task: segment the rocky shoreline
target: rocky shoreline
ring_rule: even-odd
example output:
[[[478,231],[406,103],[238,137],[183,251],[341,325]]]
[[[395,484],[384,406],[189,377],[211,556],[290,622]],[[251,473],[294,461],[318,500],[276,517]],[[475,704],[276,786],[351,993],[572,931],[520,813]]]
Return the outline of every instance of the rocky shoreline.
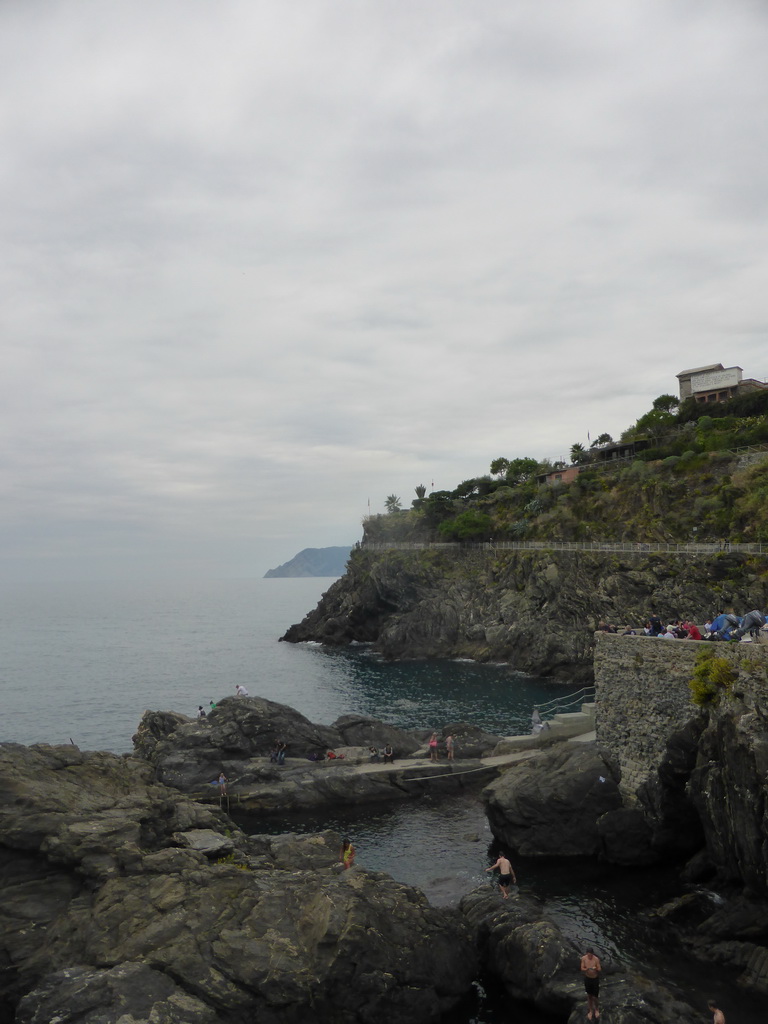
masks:
[[[219,808],[192,798],[222,764],[250,764],[252,751],[291,723],[296,750],[311,751],[317,741],[390,736],[418,751],[423,737],[351,715],[329,727],[317,727],[292,710],[257,699],[231,698],[205,724],[165,713],[147,713],[136,735],[134,757],[82,752],[74,747],[0,745],[0,860],[4,882],[0,897],[0,1020],[19,1024],[133,1022],[160,1024],[242,1024],[246,1021],[367,1024],[390,1014],[406,1024],[436,1021],[461,1004],[479,976],[493,977],[509,996],[565,1021],[582,1020],[584,1003],[576,946],[561,933],[543,901],[518,894],[505,902],[488,886],[466,894],[456,908],[434,908],[420,891],[362,867],[339,871],[339,834],[248,836]],[[624,809],[613,767],[594,743],[554,747],[506,771],[482,792],[492,830],[504,847],[527,858],[598,858],[621,864],[648,863],[648,843],[637,814]],[[716,903],[681,883],[681,896],[654,911],[659,927],[694,956],[715,960],[755,992],[768,991],[767,905],[761,893],[736,888]],[[603,1001],[604,1020],[615,1024],[692,1024],[701,1014],[654,978],[612,966]],[[714,860],[699,853],[690,861],[683,876],[690,882],[716,874]],[[484,734],[473,737],[481,750],[499,738]],[[257,765],[248,785],[260,788]]]

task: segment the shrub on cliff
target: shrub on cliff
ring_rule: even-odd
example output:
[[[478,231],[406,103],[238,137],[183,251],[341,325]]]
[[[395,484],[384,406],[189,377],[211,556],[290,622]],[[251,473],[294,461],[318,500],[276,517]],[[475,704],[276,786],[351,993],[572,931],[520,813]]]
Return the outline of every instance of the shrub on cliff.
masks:
[[[702,708],[712,708],[718,705],[723,694],[730,694],[737,677],[730,664],[726,659],[717,656],[713,648],[706,648],[698,651],[693,677],[689,682],[693,703]]]
[[[463,541],[484,541],[490,537],[492,530],[492,518],[485,513],[470,509],[451,520],[446,521],[440,524],[439,531],[443,537],[447,539]]]

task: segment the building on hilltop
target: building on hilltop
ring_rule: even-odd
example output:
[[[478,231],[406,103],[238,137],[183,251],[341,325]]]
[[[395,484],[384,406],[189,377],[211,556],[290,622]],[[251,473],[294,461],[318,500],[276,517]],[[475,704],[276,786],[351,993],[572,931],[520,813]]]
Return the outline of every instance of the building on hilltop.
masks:
[[[679,382],[679,396],[681,402],[691,397],[698,403],[719,402],[754,391],[768,389],[768,384],[754,379],[742,379],[742,367],[735,366],[726,368],[720,363],[682,371],[676,375]]]

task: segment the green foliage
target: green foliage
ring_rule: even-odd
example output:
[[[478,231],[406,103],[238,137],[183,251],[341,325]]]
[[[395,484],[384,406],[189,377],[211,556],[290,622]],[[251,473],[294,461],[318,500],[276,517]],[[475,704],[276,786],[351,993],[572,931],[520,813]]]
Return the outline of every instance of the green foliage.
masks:
[[[423,499],[426,495],[426,485],[420,484],[414,489],[418,499]]]
[[[572,464],[582,464],[590,459],[589,453],[581,443],[577,442],[572,445],[569,453]]]
[[[487,514],[470,508],[453,519],[441,522],[438,529],[441,535],[447,539],[463,541],[475,541],[488,540],[491,535],[493,523],[491,517]]]
[[[601,447],[613,443],[613,439],[611,435],[607,433],[602,433],[591,443],[590,448],[592,449]]]
[[[468,498],[477,493],[478,491],[478,486],[476,478],[471,478],[460,483],[451,493],[454,498]]]
[[[679,400],[676,396],[668,394],[660,395],[653,401],[652,406],[654,410],[659,410],[670,413],[678,408],[680,404]]]
[[[387,497],[385,501],[385,506],[387,513],[391,514],[401,510],[401,499],[393,494]]]
[[[729,695],[737,677],[728,661],[722,657],[718,657],[712,648],[704,648],[697,653],[696,664],[693,676],[689,683],[693,703],[702,708],[712,708],[718,705],[723,695]]]
[[[505,458],[501,457],[492,461],[490,465],[490,473],[493,475],[505,475],[509,466],[509,460]]]
[[[238,859],[234,852],[230,852],[229,854],[223,855],[217,858],[212,863],[233,866],[242,871],[250,871],[253,869],[247,864]]]
[[[661,409],[653,409],[640,417],[635,426],[636,432],[636,436],[646,436],[657,439],[671,432],[675,424],[675,417],[671,414]]]
[[[506,483],[512,485],[525,482],[529,480],[537,473],[539,466],[539,462],[535,459],[527,457],[513,459],[509,462],[505,474],[505,479]]]

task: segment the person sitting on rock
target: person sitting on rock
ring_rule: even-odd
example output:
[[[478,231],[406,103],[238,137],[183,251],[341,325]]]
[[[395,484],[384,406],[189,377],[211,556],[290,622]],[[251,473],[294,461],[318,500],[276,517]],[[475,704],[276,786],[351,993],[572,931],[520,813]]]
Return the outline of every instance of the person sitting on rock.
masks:
[[[649,635],[658,636],[664,632],[664,628],[658,615],[653,611],[649,619],[650,632]]]
[[[374,746],[369,746],[370,762],[373,763],[380,763],[380,757],[378,748]]]
[[[351,868],[354,864],[355,856],[355,849],[353,845],[347,837],[345,837],[342,842],[342,846],[340,851],[339,860],[342,865],[344,870]]]
[[[391,744],[387,743],[383,750],[383,759],[385,764],[387,763],[394,764],[394,752]]]
[[[697,626],[689,616],[683,623],[684,628],[687,630],[687,639],[694,640],[701,640],[702,638],[701,633]]]

